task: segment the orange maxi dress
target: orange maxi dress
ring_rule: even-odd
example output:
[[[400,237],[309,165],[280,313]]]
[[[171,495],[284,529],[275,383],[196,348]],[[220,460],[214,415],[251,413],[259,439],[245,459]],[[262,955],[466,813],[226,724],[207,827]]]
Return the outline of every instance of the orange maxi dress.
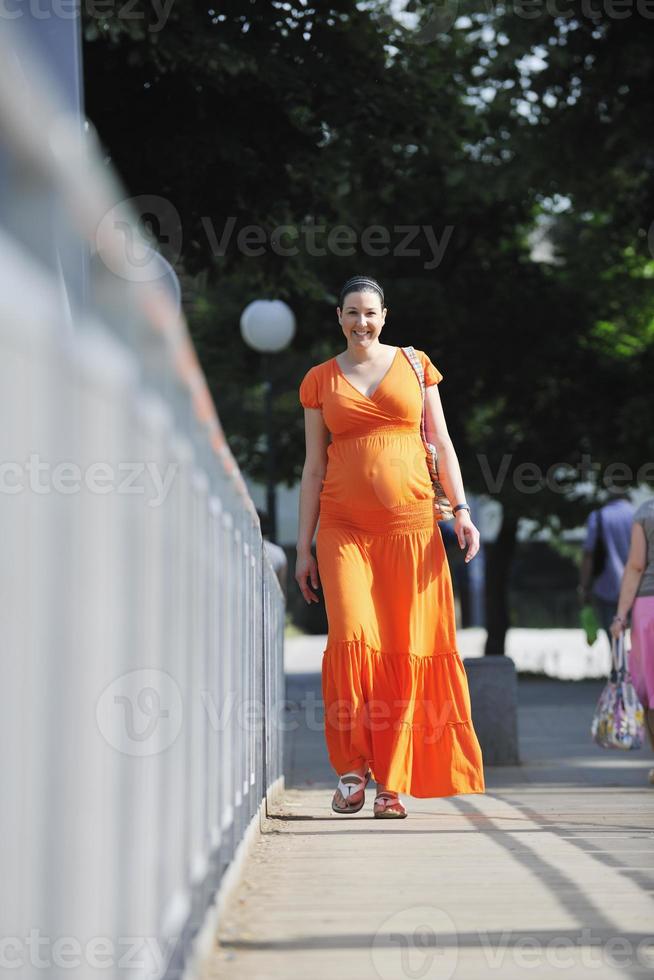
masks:
[[[473,727],[467,677],[457,646],[451,575],[434,506],[434,495],[420,433],[422,400],[419,382],[404,352],[398,346],[391,366],[371,397],[363,395],[347,380],[334,357],[310,368],[300,383],[299,396],[302,406],[320,409],[331,436],[326,473],[321,487],[316,549],[319,579],[326,607],[329,634],[321,663],[325,734],[328,757],[338,775],[368,763],[374,779],[395,791],[422,799],[485,791],[481,749]],[[415,350],[424,367],[426,387],[443,378],[424,351]]]

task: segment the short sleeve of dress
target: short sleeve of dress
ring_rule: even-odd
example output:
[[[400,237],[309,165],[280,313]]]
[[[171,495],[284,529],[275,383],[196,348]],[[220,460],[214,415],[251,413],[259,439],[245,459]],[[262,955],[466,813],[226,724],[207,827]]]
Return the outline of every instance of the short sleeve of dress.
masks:
[[[639,523],[645,531],[647,531],[646,522],[651,521],[654,516],[654,502],[651,500],[646,500],[637,508],[634,514],[633,521],[635,523]]]
[[[425,383],[425,387],[438,383],[442,380],[443,376],[439,370],[434,365],[427,354],[423,351],[418,351],[423,367]]]
[[[321,408],[320,394],[317,373],[313,366],[305,375],[300,384],[299,389],[299,399],[303,407],[308,408]]]

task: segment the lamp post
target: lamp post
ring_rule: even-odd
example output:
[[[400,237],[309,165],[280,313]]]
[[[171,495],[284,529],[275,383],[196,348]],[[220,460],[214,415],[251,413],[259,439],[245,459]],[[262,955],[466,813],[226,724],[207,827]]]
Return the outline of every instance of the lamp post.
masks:
[[[240,321],[241,333],[245,343],[262,354],[262,370],[265,388],[264,413],[264,423],[266,434],[267,466],[267,503],[266,507],[269,523],[269,539],[277,544],[276,495],[274,436],[274,428],[272,416],[272,379],[270,354],[283,350],[290,343],[295,331],[295,318],[293,312],[282,300],[254,300],[244,309]]]

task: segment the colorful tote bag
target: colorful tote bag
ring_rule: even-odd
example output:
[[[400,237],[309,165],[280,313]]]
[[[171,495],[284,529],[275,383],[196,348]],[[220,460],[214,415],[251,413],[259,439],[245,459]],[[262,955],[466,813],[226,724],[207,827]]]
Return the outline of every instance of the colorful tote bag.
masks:
[[[612,641],[612,668],[605,687],[597,703],[591,726],[591,734],[594,741],[603,748],[637,749],[642,746],[644,738],[644,710],[634,689],[629,671],[624,642],[624,632],[619,639]]]

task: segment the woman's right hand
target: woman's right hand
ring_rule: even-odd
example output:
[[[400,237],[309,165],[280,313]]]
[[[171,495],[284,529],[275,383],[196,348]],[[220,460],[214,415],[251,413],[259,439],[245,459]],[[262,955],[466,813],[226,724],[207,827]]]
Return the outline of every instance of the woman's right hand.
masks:
[[[295,577],[303,596],[308,604],[312,602],[320,602],[319,597],[309,587],[307,583],[307,578],[309,578],[314,589],[318,589],[318,568],[316,560],[310,552],[306,553],[298,554],[296,564]]]
[[[614,639],[619,639],[621,633],[625,630],[626,626],[624,618],[620,617],[616,615],[613,620],[610,627],[610,632]]]

